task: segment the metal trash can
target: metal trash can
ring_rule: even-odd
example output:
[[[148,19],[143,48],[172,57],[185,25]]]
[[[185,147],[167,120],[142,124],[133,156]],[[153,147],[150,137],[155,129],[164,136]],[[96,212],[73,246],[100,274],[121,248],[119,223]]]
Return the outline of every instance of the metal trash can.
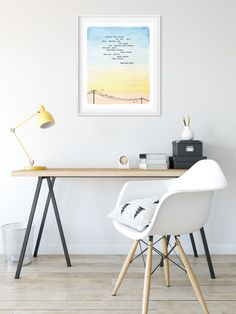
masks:
[[[26,223],[19,222],[17,223],[12,223],[6,224],[1,227],[2,229],[3,243],[4,255],[4,259],[5,263],[14,265],[18,263],[21,250],[26,230]],[[32,262],[33,242],[33,240],[34,226],[32,226],[30,234],[29,239],[24,258],[23,265],[26,265]]]

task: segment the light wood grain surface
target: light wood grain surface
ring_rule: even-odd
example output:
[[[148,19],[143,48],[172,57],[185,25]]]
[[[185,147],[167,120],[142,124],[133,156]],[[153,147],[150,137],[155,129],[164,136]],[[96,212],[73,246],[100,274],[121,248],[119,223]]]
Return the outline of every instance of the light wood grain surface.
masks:
[[[144,170],[136,168],[127,169],[109,168],[48,168],[50,169],[33,171],[25,170],[18,170],[12,171],[11,176],[32,177],[179,177],[187,170],[183,169],[178,169],[156,170],[152,169]]]
[[[140,314],[142,306],[142,294],[144,275],[144,270],[142,259],[138,259],[132,263],[128,272],[116,296],[112,296],[112,290],[126,256],[110,255],[71,255],[73,267],[69,268],[65,266],[64,256],[51,256],[39,256],[32,264],[23,267],[22,276],[18,281],[14,279],[15,268],[7,267],[0,259],[0,314]],[[206,262],[204,255],[197,258],[189,257],[192,266],[197,277],[207,304],[211,314],[236,314],[236,256],[231,255],[219,256],[212,256],[217,278],[214,280],[210,279]],[[202,314],[201,308],[186,274],[171,264],[171,287],[167,288],[165,284],[165,278],[163,268],[153,274],[151,288],[149,310],[149,314]],[[154,254],[153,259],[153,268],[159,263],[159,258]],[[177,261],[174,255],[173,260]]]

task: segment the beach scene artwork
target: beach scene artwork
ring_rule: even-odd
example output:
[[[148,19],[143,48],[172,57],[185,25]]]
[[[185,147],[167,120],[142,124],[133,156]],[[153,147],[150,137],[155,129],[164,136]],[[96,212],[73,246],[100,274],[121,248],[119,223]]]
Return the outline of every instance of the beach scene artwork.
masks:
[[[99,104],[130,104],[128,105],[148,104],[150,96],[150,30],[148,26],[97,26],[88,26],[87,32],[87,102],[94,105]]]

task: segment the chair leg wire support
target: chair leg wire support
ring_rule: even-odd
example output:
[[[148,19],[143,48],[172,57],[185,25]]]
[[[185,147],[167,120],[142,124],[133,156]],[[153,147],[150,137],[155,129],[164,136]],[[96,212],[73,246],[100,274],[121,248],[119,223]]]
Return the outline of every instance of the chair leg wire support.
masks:
[[[134,260],[142,255],[143,261],[144,259],[143,253],[147,251],[143,293],[142,310],[142,314],[148,314],[149,301],[151,284],[151,279],[152,275],[160,265],[163,261],[165,276],[166,286],[169,287],[170,285],[169,268],[169,261],[170,261],[186,272],[188,276],[197,298],[204,314],[209,314],[208,309],[197,280],[189,261],[185,253],[179,240],[179,236],[175,236],[175,243],[173,247],[172,246],[168,253],[168,244],[167,237],[165,236],[159,239],[153,243],[153,236],[149,236],[149,240],[147,244],[144,240],[135,240],[121,270],[112,293],[113,296],[115,296],[127,272],[130,265]],[[180,266],[169,257],[170,253],[177,247],[180,255],[180,260],[184,267]],[[153,252],[157,253],[161,257],[161,261],[152,271],[152,254]],[[152,246],[161,240],[163,240],[163,248],[164,254],[161,252]],[[141,251],[135,258],[134,255],[139,244],[139,246]],[[144,243],[148,247],[143,250],[140,242]]]
[[[175,265],[186,273],[186,269],[183,267],[184,266],[181,260],[175,251],[176,245],[175,243],[174,246],[170,245],[170,243],[168,243],[168,246],[171,248],[167,254],[168,255],[165,255],[153,246],[156,244],[160,241],[163,240],[164,237],[162,237],[153,243],[152,250],[161,257],[161,260],[156,267],[152,270],[151,274],[152,274],[161,266],[162,262],[162,260],[167,259]],[[144,254],[148,249],[148,243],[143,240],[138,240],[140,249],[141,252],[134,257],[132,259],[130,263],[131,263],[135,260],[141,256],[142,256],[144,267],[146,267],[144,256]],[[172,251],[173,251],[179,260],[182,265],[180,265],[171,259],[169,256]],[[145,244],[146,248],[142,249],[141,243]]]

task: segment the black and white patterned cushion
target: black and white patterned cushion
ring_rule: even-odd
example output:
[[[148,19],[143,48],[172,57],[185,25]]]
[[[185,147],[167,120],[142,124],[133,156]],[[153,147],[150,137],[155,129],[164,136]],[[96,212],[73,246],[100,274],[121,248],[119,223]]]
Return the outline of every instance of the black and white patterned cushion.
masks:
[[[155,211],[156,207],[159,202],[159,201],[156,197],[153,197],[149,198],[145,198],[131,201],[126,203],[119,206],[108,215],[108,217],[128,226],[138,231],[143,231],[150,223]]]

